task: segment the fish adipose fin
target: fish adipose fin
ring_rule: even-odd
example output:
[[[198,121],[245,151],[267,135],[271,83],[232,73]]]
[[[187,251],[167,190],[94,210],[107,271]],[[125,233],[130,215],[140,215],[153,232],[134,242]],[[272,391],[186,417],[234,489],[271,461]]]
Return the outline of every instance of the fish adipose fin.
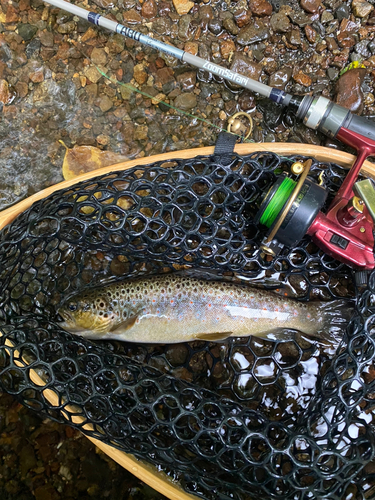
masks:
[[[210,342],[215,342],[220,341],[226,339],[232,335],[232,332],[222,332],[218,333],[203,333],[195,334],[194,337],[198,340],[200,340]]]
[[[123,332],[128,330],[133,327],[138,317],[137,315],[134,315],[119,323],[116,323],[110,330],[111,334],[120,334]]]

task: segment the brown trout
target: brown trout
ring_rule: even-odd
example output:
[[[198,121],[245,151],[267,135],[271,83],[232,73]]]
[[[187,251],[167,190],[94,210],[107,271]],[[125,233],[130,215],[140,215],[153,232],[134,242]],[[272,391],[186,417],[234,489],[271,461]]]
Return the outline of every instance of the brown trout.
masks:
[[[286,338],[287,330],[297,330],[310,336],[326,338],[330,325],[342,326],[346,321],[350,310],[346,301],[320,302],[303,303],[245,285],[228,282],[209,281],[177,275],[166,274],[123,281],[87,290],[67,300],[58,311],[64,321],[59,325],[69,332],[93,339],[113,339],[141,343],[174,343],[197,340],[218,341],[231,336],[246,336],[253,335],[274,338]]]

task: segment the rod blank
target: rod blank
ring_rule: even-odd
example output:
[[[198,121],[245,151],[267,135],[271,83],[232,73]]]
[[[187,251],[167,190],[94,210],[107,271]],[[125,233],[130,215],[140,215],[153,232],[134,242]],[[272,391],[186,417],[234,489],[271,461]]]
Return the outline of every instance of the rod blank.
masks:
[[[270,97],[272,89],[271,87],[262,83],[239,74],[228,69],[210,62],[177,48],[138,32],[106,18],[96,13],[88,11],[63,0],[45,0],[46,3],[62,9],[88,21],[93,24],[110,30],[137,41],[142,44],[172,56],[197,68],[205,70],[213,74],[245,88],[258,93],[266,97]]]

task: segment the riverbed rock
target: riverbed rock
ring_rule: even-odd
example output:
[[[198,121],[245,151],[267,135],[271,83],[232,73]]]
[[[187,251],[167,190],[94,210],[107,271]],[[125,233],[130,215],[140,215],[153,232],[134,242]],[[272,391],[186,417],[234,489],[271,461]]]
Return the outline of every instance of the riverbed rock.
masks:
[[[25,23],[27,24],[19,24],[17,28],[18,28],[18,34],[22,37],[24,41],[28,41],[32,39],[35,35],[38,29],[37,26],[33,26],[29,24]]]
[[[181,15],[187,14],[192,8],[194,5],[194,3],[189,0],[173,0],[173,4],[178,14]]]
[[[300,4],[302,8],[306,11],[310,13],[314,13],[317,12],[321,4],[321,0],[301,0]]]
[[[244,46],[260,41],[267,39],[269,36],[269,29],[267,25],[260,19],[256,19],[246,27],[241,30],[237,38],[237,43]]]
[[[92,51],[91,54],[91,60],[92,60],[94,64],[101,65],[105,65],[107,61],[107,55],[104,49],[95,47]]]
[[[367,71],[363,68],[357,68],[345,72],[338,80],[335,87],[336,95],[335,102],[340,105],[359,115],[362,113],[364,106],[364,98],[361,86]]]
[[[155,0],[147,0],[147,1],[143,3],[141,13],[142,11],[142,17],[148,19],[156,17],[157,13],[157,6]]]
[[[272,11],[272,5],[266,0],[249,0],[249,7],[252,13],[257,16],[267,16],[271,15]]]
[[[370,14],[370,12],[375,8],[369,2],[362,0],[353,0],[351,7],[354,15],[357,17],[363,18]]]
[[[174,106],[185,111],[195,108],[197,104],[197,98],[195,94],[191,93],[182,93],[181,95],[177,96],[174,102]]]
[[[240,52],[236,52],[234,56],[231,64],[230,69],[234,72],[241,74],[255,80],[258,80],[261,74],[262,70],[262,65],[258,63],[251,61],[247,56]]]
[[[277,33],[283,33],[288,31],[291,23],[290,22],[289,18],[287,16],[284,12],[280,12],[272,15],[270,22],[272,29]]]
[[[272,87],[278,88],[283,90],[288,82],[289,82],[292,76],[292,69],[288,67],[283,67],[285,68],[281,68],[275,72],[271,75],[270,76],[268,84]]]

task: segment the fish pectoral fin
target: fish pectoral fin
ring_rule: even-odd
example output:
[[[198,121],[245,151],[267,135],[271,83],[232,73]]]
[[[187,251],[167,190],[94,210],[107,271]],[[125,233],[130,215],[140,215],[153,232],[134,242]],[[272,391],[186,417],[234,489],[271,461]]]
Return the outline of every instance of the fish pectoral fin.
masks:
[[[110,333],[118,334],[130,329],[132,327],[133,327],[138,317],[137,315],[134,315],[119,323],[117,323],[110,329]]]
[[[194,337],[198,340],[206,341],[211,342],[220,341],[226,339],[232,335],[232,332],[216,332],[214,333],[203,333],[195,334]]]

